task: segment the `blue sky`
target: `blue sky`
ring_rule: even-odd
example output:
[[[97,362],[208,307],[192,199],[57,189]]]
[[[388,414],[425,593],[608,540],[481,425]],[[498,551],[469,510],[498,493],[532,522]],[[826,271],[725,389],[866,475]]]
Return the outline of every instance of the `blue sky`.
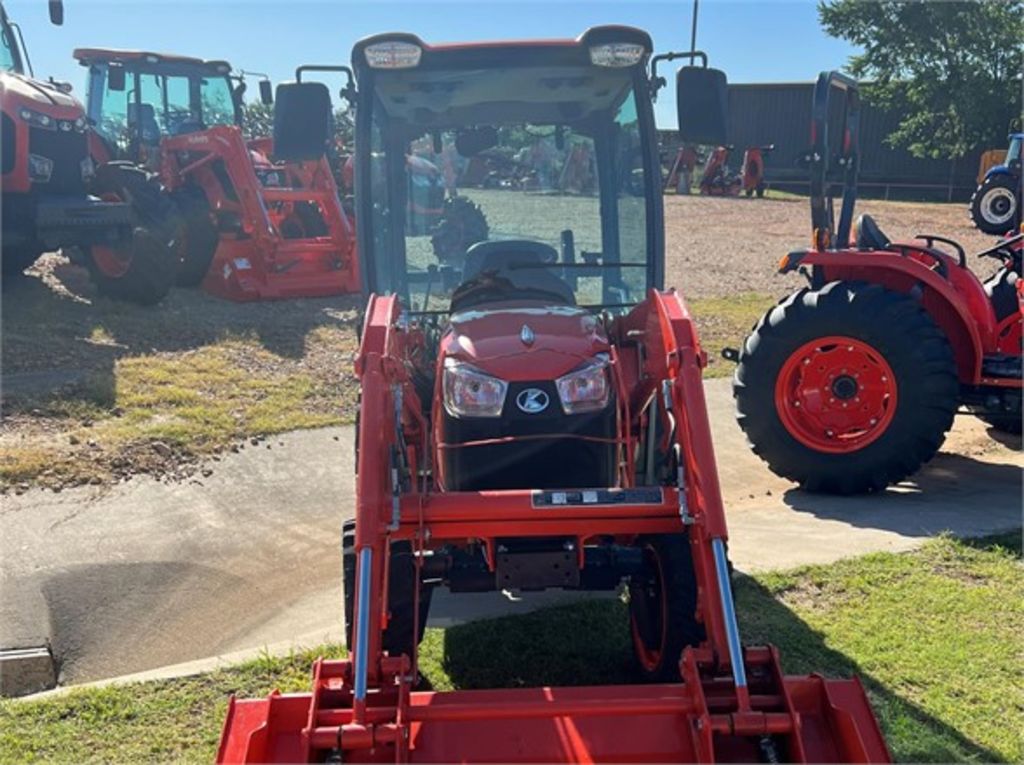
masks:
[[[86,73],[70,56],[74,47],[137,48],[228,60],[237,68],[267,72],[275,82],[290,78],[299,63],[348,63],[352,43],[365,35],[385,31],[411,31],[430,42],[462,40],[554,37],[574,37],[591,24],[622,23],[642,27],[653,35],[656,51],[689,49],[692,1],[686,0],[651,2],[632,0],[577,2],[573,0],[482,0],[395,2],[389,0],[329,2],[202,0],[115,2],[108,0],[65,0],[65,25],[58,28],[49,24],[44,0],[9,0],[4,4],[13,20],[20,22],[36,74],[69,81],[82,98]],[[802,0],[776,2],[769,0],[700,0],[697,47],[708,52],[712,65],[725,70],[731,82],[801,81],[813,79],[821,69],[841,68],[856,50],[844,42],[827,37],[818,26],[815,3]],[[671,93],[664,93],[658,104],[659,123],[668,126],[674,121]]]

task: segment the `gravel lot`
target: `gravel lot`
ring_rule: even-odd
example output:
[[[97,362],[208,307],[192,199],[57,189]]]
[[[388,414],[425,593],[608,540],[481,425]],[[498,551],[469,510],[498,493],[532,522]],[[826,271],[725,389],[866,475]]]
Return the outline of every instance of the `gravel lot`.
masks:
[[[80,483],[109,483],[145,471],[180,478],[194,472],[201,459],[283,430],[329,424],[352,419],[356,385],[350,366],[357,339],[360,298],[352,297],[236,305],[193,290],[176,290],[159,306],[149,309],[98,299],[85,273],[57,255],[46,255],[24,277],[7,280],[2,289],[2,421],[0,425],[0,490],[25,491],[31,484],[59,488]],[[802,283],[800,276],[778,277],[774,264],[787,251],[805,246],[809,236],[809,215],[806,200],[686,197],[666,196],[667,285],[679,288],[692,304],[711,357],[724,345],[738,345],[747,329],[774,300]],[[964,205],[865,201],[859,210],[871,213],[892,238],[905,240],[920,232],[935,232],[961,241],[969,253],[985,248],[991,240],[972,228]],[[564,221],[576,230],[578,248],[592,247],[593,199],[523,195],[536,209],[537,228],[532,234],[555,240]],[[500,234],[513,193],[472,191]],[[730,373],[729,364],[716,359],[709,372],[717,377]],[[992,265],[972,260],[971,265],[986,274]],[[554,206],[561,214],[543,231]]]
[[[722,297],[739,293],[756,292],[780,296],[805,282],[796,273],[785,279],[775,274],[777,261],[787,252],[808,246],[810,239],[810,216],[808,202],[803,199],[781,199],[714,198],[695,196],[665,196],[665,210],[667,251],[666,284],[677,287],[688,297]],[[907,241],[921,233],[934,233],[959,241],[969,255],[991,246],[993,239],[974,228],[969,219],[966,204],[907,203],[866,200],[858,203],[857,212],[870,214],[893,241]],[[994,270],[991,260],[969,260],[969,266],[981,275]]]

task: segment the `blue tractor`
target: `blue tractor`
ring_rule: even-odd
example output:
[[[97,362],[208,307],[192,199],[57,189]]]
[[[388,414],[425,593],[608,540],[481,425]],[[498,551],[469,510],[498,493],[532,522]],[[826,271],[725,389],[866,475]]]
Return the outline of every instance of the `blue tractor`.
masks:
[[[1022,186],[1021,162],[1024,133],[1015,131],[1009,135],[1009,145],[1004,162],[989,169],[972,197],[970,206],[972,219],[977,228],[988,234],[999,235],[1016,230],[1021,223]]]

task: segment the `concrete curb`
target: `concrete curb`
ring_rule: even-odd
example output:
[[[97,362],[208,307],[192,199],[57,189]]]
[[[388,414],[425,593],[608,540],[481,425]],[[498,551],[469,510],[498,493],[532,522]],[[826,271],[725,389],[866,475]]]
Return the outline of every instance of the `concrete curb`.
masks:
[[[338,631],[309,633],[288,641],[226,653],[219,655],[130,674],[79,684],[58,687],[19,697],[17,701],[31,701],[62,696],[82,688],[101,688],[111,686],[188,677],[210,672],[249,661],[267,655],[279,657],[309,649],[328,643],[344,643],[344,634],[340,627]]]

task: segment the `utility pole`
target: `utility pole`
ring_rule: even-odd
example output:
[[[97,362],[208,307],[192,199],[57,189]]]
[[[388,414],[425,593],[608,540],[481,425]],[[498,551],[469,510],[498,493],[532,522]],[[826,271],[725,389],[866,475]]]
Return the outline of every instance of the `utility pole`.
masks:
[[[691,46],[690,48],[691,52],[696,51],[696,38],[697,30],[698,8],[699,0],[693,0],[692,22],[691,37]]]

